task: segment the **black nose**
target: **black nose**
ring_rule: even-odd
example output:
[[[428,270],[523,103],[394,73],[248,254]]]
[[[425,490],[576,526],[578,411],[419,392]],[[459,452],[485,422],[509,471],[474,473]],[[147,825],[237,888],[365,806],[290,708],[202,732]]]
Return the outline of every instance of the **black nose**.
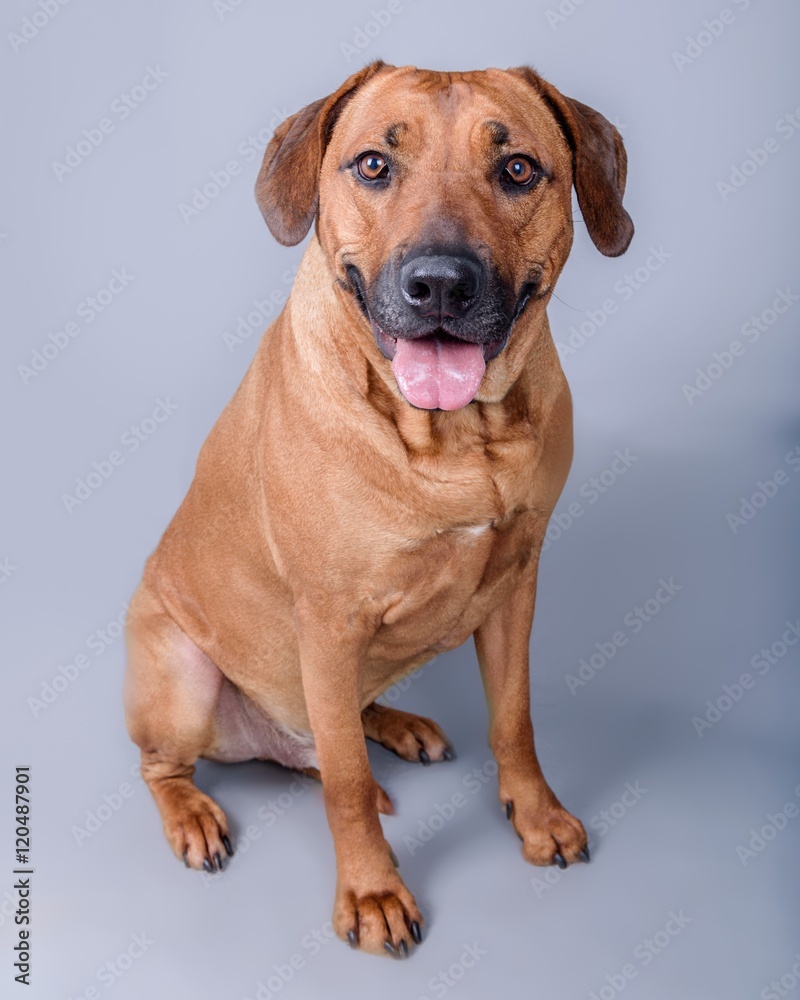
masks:
[[[465,314],[478,298],[481,290],[482,270],[478,263],[465,257],[440,255],[436,256],[417,256],[406,262],[401,269],[400,281],[403,297],[421,317],[456,318]]]

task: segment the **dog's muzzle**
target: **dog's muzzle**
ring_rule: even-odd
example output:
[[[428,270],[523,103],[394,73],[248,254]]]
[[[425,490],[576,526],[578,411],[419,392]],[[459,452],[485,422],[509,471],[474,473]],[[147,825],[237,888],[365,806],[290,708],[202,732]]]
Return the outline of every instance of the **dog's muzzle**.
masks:
[[[368,295],[356,267],[349,268],[351,282],[361,305],[370,322],[379,349],[390,362],[400,392],[411,405],[423,409],[456,410],[475,400],[488,363],[505,348],[514,321],[521,311],[515,297],[494,272],[469,251],[446,252],[429,248],[386,264]]]

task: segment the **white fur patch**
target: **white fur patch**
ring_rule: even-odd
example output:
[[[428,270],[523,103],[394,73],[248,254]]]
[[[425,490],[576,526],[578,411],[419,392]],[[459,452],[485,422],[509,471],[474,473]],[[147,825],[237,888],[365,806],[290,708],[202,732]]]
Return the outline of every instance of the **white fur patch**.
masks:
[[[473,536],[478,536],[486,532],[491,527],[491,523],[487,523],[466,527],[459,529]]]

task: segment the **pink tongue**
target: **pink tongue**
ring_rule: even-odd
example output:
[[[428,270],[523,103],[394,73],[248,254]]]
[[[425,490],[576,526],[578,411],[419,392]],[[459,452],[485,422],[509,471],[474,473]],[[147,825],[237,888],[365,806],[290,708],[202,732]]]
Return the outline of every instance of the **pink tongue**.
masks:
[[[392,368],[401,392],[408,402],[417,407],[427,409],[455,410],[467,405],[474,399],[484,375],[486,367],[482,345],[439,339],[436,335],[414,340],[398,338],[395,356],[392,361]]]

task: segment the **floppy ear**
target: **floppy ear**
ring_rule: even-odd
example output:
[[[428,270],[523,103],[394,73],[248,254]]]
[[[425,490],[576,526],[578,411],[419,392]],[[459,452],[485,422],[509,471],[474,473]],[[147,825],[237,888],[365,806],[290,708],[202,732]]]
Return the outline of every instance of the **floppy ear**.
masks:
[[[257,203],[272,234],[283,245],[292,246],[300,242],[309,230],[317,212],[319,174],[324,154],[337,119],[345,105],[359,87],[383,67],[384,63],[377,60],[352,76],[332,95],[314,102],[284,121],[276,130],[266,149],[255,189]]]
[[[600,252],[611,257],[624,253],[631,241],[634,230],[632,221],[622,204],[627,172],[627,158],[622,139],[617,129],[600,113],[588,106],[565,96],[531,69],[524,66],[521,71],[549,106],[567,140],[573,154],[573,180],[582,214],[592,240]]]

